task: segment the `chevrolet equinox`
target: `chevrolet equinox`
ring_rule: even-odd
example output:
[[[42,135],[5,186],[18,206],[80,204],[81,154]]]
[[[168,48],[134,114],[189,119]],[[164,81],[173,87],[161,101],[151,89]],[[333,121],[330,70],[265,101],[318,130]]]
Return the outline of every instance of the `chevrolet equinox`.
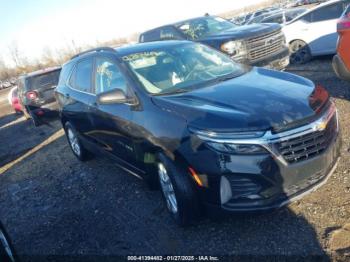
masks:
[[[161,189],[168,209],[178,224],[183,225],[196,222],[203,210],[211,213],[248,212],[271,210],[282,206],[316,189],[324,183],[334,170],[339,156],[340,140],[337,111],[326,90],[306,79],[292,74],[237,64],[226,55],[202,44],[185,41],[160,41],[118,48],[100,48],[86,51],[75,56],[63,66],[56,92],[62,122],[70,147],[77,158],[83,161],[98,153],[111,156],[119,166],[144,180],[152,187]]]

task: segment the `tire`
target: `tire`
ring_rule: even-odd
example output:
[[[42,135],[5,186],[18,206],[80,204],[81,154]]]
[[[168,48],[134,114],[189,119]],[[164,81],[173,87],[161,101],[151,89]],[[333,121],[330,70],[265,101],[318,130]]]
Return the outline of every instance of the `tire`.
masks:
[[[67,139],[71,149],[73,153],[79,160],[84,162],[93,158],[93,154],[84,147],[81,142],[78,136],[78,134],[75,128],[68,122],[66,122],[64,128]]]
[[[304,64],[310,61],[312,58],[311,52],[309,47],[304,41],[300,40],[296,40],[292,42],[291,42],[289,46],[290,54],[290,63],[293,64]]]
[[[186,171],[181,168],[177,167],[173,161],[168,158],[163,154],[158,154],[158,174],[159,182],[163,197],[166,203],[168,210],[178,225],[184,227],[192,224],[198,220],[200,216],[200,207],[199,203],[198,196],[193,183],[190,179],[189,175]]]
[[[41,125],[39,121],[36,116],[31,116],[31,119],[34,126],[37,127]]]
[[[0,223],[0,261],[9,262],[13,262],[18,261],[18,259],[8,235]]]

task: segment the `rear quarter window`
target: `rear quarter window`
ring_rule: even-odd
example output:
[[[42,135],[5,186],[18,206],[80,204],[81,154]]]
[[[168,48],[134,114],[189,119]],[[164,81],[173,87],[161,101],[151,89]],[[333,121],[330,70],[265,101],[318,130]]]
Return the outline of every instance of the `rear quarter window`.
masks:
[[[70,64],[68,64],[64,65],[60,73],[59,80],[59,81],[58,85],[62,86],[63,84],[64,86],[67,81],[72,69],[73,65],[71,62]]]
[[[90,93],[91,93],[92,87],[92,79],[93,63],[93,59],[91,58],[87,58],[82,60],[77,63],[73,72],[70,78],[69,83],[71,87],[79,91]]]

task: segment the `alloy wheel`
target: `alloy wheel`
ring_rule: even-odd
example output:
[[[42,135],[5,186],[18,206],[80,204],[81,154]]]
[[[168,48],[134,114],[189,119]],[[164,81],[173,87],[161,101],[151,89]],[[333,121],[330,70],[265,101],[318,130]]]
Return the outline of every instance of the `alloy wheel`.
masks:
[[[0,241],[2,245],[5,250],[6,254],[10,260],[14,262],[15,261],[14,256],[11,249],[10,245],[7,240],[3,232],[0,229]]]
[[[311,58],[310,50],[305,42],[296,40],[298,41],[293,42],[290,47],[291,57],[290,55],[290,60],[292,64],[302,64],[308,62]]]
[[[69,127],[67,131],[68,135],[68,139],[70,144],[73,151],[76,155],[80,156],[81,152],[81,150],[78,139],[74,132],[73,132]]]
[[[167,171],[165,167],[162,163],[158,163],[158,172],[161,188],[165,198],[167,205],[168,208],[171,213],[175,214],[178,212],[178,208],[177,201],[173,185]]]

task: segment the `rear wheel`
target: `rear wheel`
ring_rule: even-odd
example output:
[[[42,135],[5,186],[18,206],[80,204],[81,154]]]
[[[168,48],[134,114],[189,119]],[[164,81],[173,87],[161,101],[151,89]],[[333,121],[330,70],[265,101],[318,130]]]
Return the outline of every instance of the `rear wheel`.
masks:
[[[312,57],[311,52],[309,47],[304,41],[300,40],[296,40],[289,44],[290,54],[290,60],[291,64],[302,64],[306,63],[310,61]]]
[[[13,262],[17,261],[17,257],[15,253],[14,252],[13,246],[10,241],[9,237],[0,224],[0,260],[6,262]]]
[[[93,154],[86,149],[85,148],[82,144],[78,136],[78,134],[74,127],[68,122],[65,125],[65,131],[67,138],[68,142],[73,153],[80,161],[86,161],[92,158]]]
[[[158,167],[158,177],[161,190],[167,206],[168,210],[175,220],[179,226],[186,226],[191,224],[199,218],[200,212],[198,197],[193,184],[189,176],[186,171],[176,166],[173,161],[168,158],[162,154],[160,154],[157,169]]]

